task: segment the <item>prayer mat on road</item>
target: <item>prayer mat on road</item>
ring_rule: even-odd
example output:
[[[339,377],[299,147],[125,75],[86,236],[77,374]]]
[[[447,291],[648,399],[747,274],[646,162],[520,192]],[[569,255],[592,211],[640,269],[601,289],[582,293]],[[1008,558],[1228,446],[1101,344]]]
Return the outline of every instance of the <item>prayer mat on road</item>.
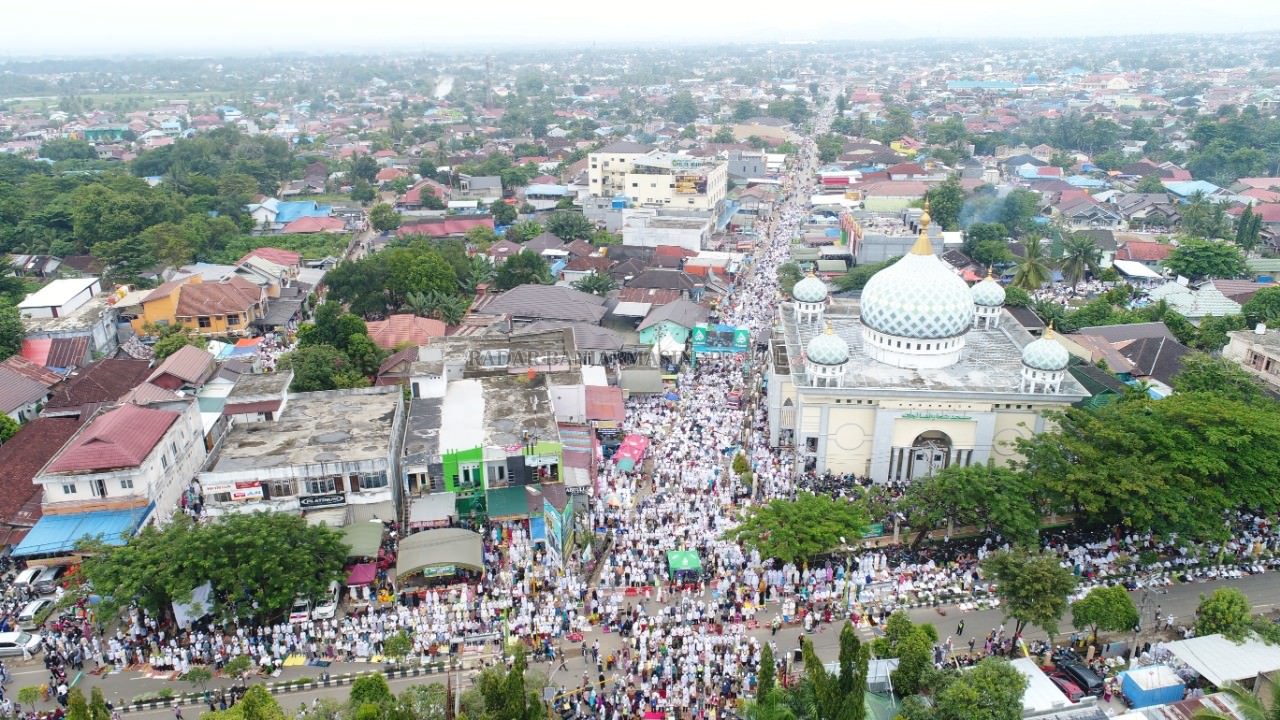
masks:
[[[305,663],[309,666],[314,667],[326,668],[331,665],[331,661],[323,660],[313,659]]]
[[[285,659],[283,663],[283,667],[300,667],[306,665],[306,657],[300,654],[292,654]]]

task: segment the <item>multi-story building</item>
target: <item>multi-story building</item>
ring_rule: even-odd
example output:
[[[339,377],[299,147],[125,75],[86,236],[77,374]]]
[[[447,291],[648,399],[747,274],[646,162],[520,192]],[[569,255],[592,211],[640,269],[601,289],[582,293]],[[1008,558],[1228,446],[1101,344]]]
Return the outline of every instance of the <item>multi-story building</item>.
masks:
[[[727,194],[728,178],[728,164],[723,161],[661,151],[636,143],[616,142],[589,155],[588,171],[590,194],[599,197],[625,197],[631,206],[653,207],[715,212],[720,210]]]
[[[1235,361],[1248,371],[1270,386],[1274,390],[1280,390],[1280,330],[1269,330],[1263,325],[1252,331],[1233,331],[1229,333],[1229,342],[1222,350],[1223,357]]]
[[[631,171],[635,160],[654,150],[652,146],[622,141],[618,141],[607,145],[588,155],[588,182],[590,195],[601,197],[612,197],[618,195],[625,195],[626,177]]]

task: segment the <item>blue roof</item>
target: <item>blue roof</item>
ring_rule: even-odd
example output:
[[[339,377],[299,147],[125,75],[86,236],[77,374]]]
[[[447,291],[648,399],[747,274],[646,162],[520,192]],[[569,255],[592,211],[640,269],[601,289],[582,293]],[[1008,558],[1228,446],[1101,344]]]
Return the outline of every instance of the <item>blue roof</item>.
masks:
[[[956,80],[947,82],[947,90],[973,90],[977,89],[988,90],[999,90],[1008,91],[1017,90],[1019,86],[1015,83],[1004,81],[989,80],[985,81],[969,80]]]
[[[132,536],[154,508],[153,503],[143,508],[129,510],[92,512],[60,515],[44,515],[35,525],[11,554],[15,557],[43,556],[64,553],[74,549],[81,540],[98,537],[107,545],[122,545]]]
[[[1183,181],[1167,182],[1163,183],[1167,190],[1181,197],[1189,197],[1198,191],[1202,192],[1206,195],[1210,195],[1220,191],[1220,187],[1212,183],[1201,180],[1191,180],[1189,181]]]
[[[539,195],[562,196],[566,195],[568,191],[567,187],[562,185],[546,184],[534,184],[528,186],[525,190],[526,195]]]
[[[290,201],[279,203],[277,207],[276,223],[288,223],[302,217],[326,217],[330,215],[331,206],[318,204],[314,201]]]
[[[1108,183],[1103,180],[1080,175],[1074,175],[1065,179],[1065,182],[1075,187],[1098,188],[1107,187]]]

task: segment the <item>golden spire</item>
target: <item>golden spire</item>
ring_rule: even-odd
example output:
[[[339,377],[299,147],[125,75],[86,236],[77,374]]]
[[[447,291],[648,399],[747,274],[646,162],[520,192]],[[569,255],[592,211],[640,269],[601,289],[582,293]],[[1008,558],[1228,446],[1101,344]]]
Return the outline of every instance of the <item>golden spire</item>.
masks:
[[[834,333],[832,324],[830,321],[826,321],[825,327],[824,334],[829,335],[833,335]]]
[[[994,280],[993,275],[993,266],[989,264],[988,266],[988,270],[986,278]]]
[[[909,252],[914,255],[934,255],[933,247],[928,237],[927,229],[930,224],[931,220],[929,213],[929,203],[926,196],[923,211],[918,222],[920,229],[919,236]]]

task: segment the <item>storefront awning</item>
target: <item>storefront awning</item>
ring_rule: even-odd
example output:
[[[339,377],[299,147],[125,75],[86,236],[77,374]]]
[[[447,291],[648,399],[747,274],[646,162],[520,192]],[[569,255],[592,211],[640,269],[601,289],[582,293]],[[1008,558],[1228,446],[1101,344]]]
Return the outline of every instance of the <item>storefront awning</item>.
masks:
[[[689,550],[672,550],[667,552],[667,556],[669,568],[672,572],[681,571],[692,571],[699,572],[703,569],[697,551]]]
[[[511,487],[488,490],[486,494],[487,509],[486,514],[490,520],[505,520],[524,519],[530,517],[526,486]]]
[[[382,540],[383,526],[381,522],[367,522],[355,523],[342,528],[343,542],[350,547],[347,557],[376,557]]]
[[[43,516],[13,551],[12,556],[18,558],[60,554],[70,552],[83,540],[97,538],[109,545],[123,545],[137,530],[154,508],[154,504],[149,504],[145,507],[126,510],[93,512]]]
[[[362,563],[356,565],[351,568],[346,581],[346,585],[350,587],[357,587],[371,584],[376,576],[377,572],[377,567],[375,563]]]
[[[462,567],[473,571],[483,571],[482,537],[478,533],[460,528],[443,528],[423,531],[409,535],[400,541],[395,575],[401,578],[428,568],[444,566]]]

